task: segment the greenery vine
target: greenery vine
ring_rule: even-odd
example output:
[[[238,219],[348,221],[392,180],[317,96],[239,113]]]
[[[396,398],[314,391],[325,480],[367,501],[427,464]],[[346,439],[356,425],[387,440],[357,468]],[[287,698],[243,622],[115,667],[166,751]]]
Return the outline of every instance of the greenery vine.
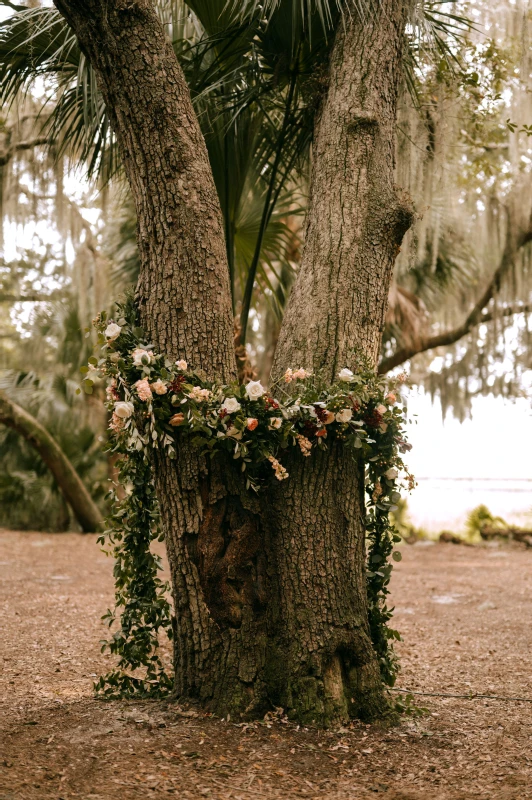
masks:
[[[108,650],[119,657],[117,668],[99,679],[95,685],[97,693],[108,697],[129,696],[163,696],[172,689],[172,678],[165,669],[159,654],[159,631],[164,631],[172,639],[172,612],[167,597],[170,590],[169,584],[158,577],[162,560],[150,550],[153,540],[162,541],[163,537],[159,524],[158,505],[154,487],[151,463],[142,451],[134,450],[122,455],[118,475],[119,485],[127,487],[125,496],[120,499],[115,490],[111,494],[114,510],[108,519],[109,529],[98,539],[99,543],[108,545],[110,554],[114,557],[115,610],[109,609],[103,617],[110,627],[116,623],[117,612],[120,617],[120,624],[110,639],[102,643],[102,651]],[[143,668],[143,677],[129,674]],[[113,450],[120,452],[122,448],[114,446]]]
[[[213,458],[221,451],[230,451],[250,491],[261,492],[273,478],[282,481],[290,477],[281,460],[288,447],[298,447],[302,457],[310,457],[315,448],[327,449],[329,441],[338,440],[352,450],[354,458],[364,463],[367,501],[367,587],[370,631],[385,684],[393,686],[399,667],[392,643],[401,637],[389,624],[393,612],[386,603],[393,561],[402,557],[394,547],[401,538],[388,517],[400,498],[400,488],[413,489],[414,483],[400,456],[410,449],[404,434],[404,413],[399,392],[404,375],[391,385],[362,363],[355,373],[344,367],[335,383],[330,385],[306,369],[288,369],[282,379],[267,390],[257,381],[224,385],[205,379],[182,360],[173,363],[150,345],[137,321],[136,307],[131,299],[117,306],[116,322],[101,314],[94,322],[98,337],[99,357],[92,357],[84,370],[83,389],[92,394],[95,384],[106,381],[107,406],[110,413],[110,450],[119,457],[120,498],[115,491],[108,529],[99,541],[107,543],[115,561],[115,610],[108,610],[104,617],[111,628],[119,620],[117,631],[101,646],[119,657],[117,668],[99,679],[95,688],[102,697],[163,695],[171,690],[172,680],[159,655],[159,633],[172,637],[173,625],[169,585],[158,577],[161,560],[150,550],[153,540],[162,540],[152,467],[154,450],[161,450],[175,459],[177,437],[186,437],[207,457]]]

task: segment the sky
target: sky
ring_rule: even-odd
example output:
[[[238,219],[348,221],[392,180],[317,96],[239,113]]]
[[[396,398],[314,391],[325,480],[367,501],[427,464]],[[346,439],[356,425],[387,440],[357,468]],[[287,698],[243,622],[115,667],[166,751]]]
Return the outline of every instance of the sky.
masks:
[[[461,423],[449,415],[443,422],[439,400],[433,404],[430,397],[420,389],[411,389],[408,396],[408,416],[412,421],[408,426],[408,437],[414,449],[405,457],[409,467],[418,481],[418,486],[408,498],[409,517],[414,525],[435,534],[443,529],[460,530],[464,525],[468,512],[481,503],[487,505],[491,512],[519,525],[532,525],[532,408],[529,400],[522,398],[512,402],[502,398],[478,397],[473,400],[472,419]]]

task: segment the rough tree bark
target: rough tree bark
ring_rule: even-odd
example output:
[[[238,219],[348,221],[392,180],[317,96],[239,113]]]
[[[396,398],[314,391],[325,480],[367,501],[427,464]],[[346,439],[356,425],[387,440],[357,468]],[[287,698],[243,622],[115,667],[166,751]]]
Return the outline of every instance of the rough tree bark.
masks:
[[[0,423],[12,428],[25,438],[28,443],[37,451],[53,475],[64,499],[70,506],[76,518],[84,532],[95,532],[101,529],[103,522],[101,514],[72,464],[55,440],[37,420],[18,405],[10,401],[4,393],[0,392]]]
[[[273,377],[278,379],[288,366],[312,368],[332,381],[340,368],[355,366],[357,356],[363,356],[375,367],[377,363],[392,272],[401,241],[412,220],[412,205],[394,188],[396,106],[408,3],[381,0],[375,12],[362,22],[356,16],[346,17],[345,26],[339,30],[332,54],[328,90],[315,131],[311,190],[302,263],[284,318],[274,362]],[[278,541],[276,571],[280,588],[284,656],[289,666],[280,701],[295,703],[306,714],[307,708],[321,709],[325,718],[350,714],[373,716],[383,712],[384,703],[378,667],[367,627],[364,557],[364,469],[338,446],[328,456],[303,460],[293,457],[289,466],[290,480],[274,494],[271,519]],[[290,579],[295,569],[301,578],[296,584]]]
[[[175,667],[177,695],[199,698],[217,713],[244,713],[280,705],[300,720],[326,722],[353,714],[372,717],[385,709],[376,660],[368,634],[364,579],[363,485],[361,471],[337,449],[327,457],[318,453],[312,467],[294,458],[289,486],[260,501],[247,494],[227,464],[206,469],[191,452],[180,450],[177,470],[172,462],[157,459],[156,478],[172,576],[176,611]],[[142,322],[155,346],[172,358],[182,358],[225,382],[235,376],[229,284],[221,216],[204,144],[181,70],[149,0],[55,0],[94,67],[121,149],[126,172],[136,204],[141,265],[138,294]],[[365,22],[349,15],[339,33],[331,64],[331,84],[318,129],[307,251],[281,336],[276,372],[291,364],[326,368],[331,378],[338,366],[349,365],[349,349],[358,345],[375,361],[393,261],[411,213],[398,199],[392,185],[395,105],[405,17],[403,5],[384,0]]]

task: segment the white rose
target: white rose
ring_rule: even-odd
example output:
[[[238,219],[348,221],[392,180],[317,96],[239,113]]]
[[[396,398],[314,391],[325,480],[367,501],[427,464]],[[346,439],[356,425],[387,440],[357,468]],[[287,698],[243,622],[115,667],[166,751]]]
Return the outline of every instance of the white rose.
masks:
[[[269,423],[269,428],[273,430],[275,429],[279,429],[281,427],[282,423],[282,418],[280,417],[271,417]]]
[[[339,422],[343,423],[347,423],[352,417],[352,411],[353,410],[345,408],[347,409],[343,409],[336,414],[336,420]]]
[[[179,370],[186,371],[188,367],[187,361],[183,360],[179,360],[177,361],[176,362],[176,366],[177,366]]]
[[[391,480],[397,479],[398,475],[398,470],[395,468],[389,468],[385,473],[385,477]]]
[[[120,335],[121,331],[121,327],[115,323],[110,323],[105,330],[105,335],[108,340],[112,341],[116,339]]]
[[[246,386],[246,391],[249,399],[253,401],[257,400],[264,394],[265,390],[259,381],[250,381]]]
[[[134,408],[133,403],[126,401],[120,401],[115,404],[114,408],[114,412],[119,418],[124,419],[131,417],[134,412]]]
[[[378,405],[377,405],[375,410],[381,415],[385,414],[387,410],[386,406],[382,405],[384,404],[380,404]]]
[[[236,398],[232,397],[224,398],[221,408],[225,410],[226,412],[230,414],[238,411],[241,407],[240,403],[238,402]]]
[[[152,363],[154,359],[153,352],[140,348],[136,348],[132,353],[133,363],[136,366],[140,367]]]
[[[341,381],[350,382],[354,377],[354,373],[350,370],[346,368],[344,368],[338,373],[338,377]]]

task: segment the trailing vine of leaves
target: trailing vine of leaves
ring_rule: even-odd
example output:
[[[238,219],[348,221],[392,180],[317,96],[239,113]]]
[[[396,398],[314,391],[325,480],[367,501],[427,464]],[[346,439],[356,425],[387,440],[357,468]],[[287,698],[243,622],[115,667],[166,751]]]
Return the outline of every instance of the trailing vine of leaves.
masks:
[[[172,678],[165,669],[158,652],[160,630],[172,639],[172,613],[168,598],[170,586],[157,576],[161,567],[160,557],[152,552],[151,543],[155,540],[162,541],[163,537],[159,524],[158,505],[154,487],[151,462],[142,451],[130,451],[119,462],[119,484],[129,488],[123,499],[119,499],[116,492],[112,493],[114,509],[108,520],[110,527],[97,541],[108,546],[107,552],[114,557],[115,609],[107,611],[103,618],[111,628],[119,614],[119,626],[109,640],[103,643],[102,649],[119,656],[117,668],[98,680],[95,686],[96,692],[106,697],[143,696],[163,696],[172,689]],[[129,674],[142,669],[142,677]]]
[[[411,448],[404,436],[404,413],[399,394],[402,377],[392,387],[362,363],[356,374],[344,367],[333,386],[304,369],[288,369],[283,378],[267,390],[257,381],[222,385],[204,379],[183,360],[173,363],[152,348],[138,324],[135,304],[131,298],[117,307],[116,322],[101,314],[95,321],[100,355],[90,359],[82,384],[85,391],[91,393],[96,382],[105,381],[111,433],[109,449],[119,457],[119,484],[123,487],[121,499],[114,493],[108,531],[99,540],[115,558],[115,608],[103,617],[115,632],[102,648],[119,657],[117,667],[94,685],[101,697],[160,696],[172,692],[172,679],[159,654],[159,636],[165,634],[172,639],[174,622],[169,601],[170,586],[159,578],[160,558],[150,550],[153,540],[163,541],[153,477],[153,451],[160,450],[175,459],[177,437],[185,437],[207,457],[214,458],[222,450],[230,452],[250,491],[262,492],[272,480],[290,479],[282,463],[284,453],[290,446],[300,450],[301,457],[311,457],[315,448],[327,449],[329,440],[339,440],[364,467],[367,499],[367,588],[370,631],[384,682],[393,687],[399,667],[392,643],[401,637],[389,624],[393,613],[386,603],[393,561],[402,557],[394,547],[401,538],[388,517],[400,498],[399,486],[410,489],[415,485],[400,456]]]

